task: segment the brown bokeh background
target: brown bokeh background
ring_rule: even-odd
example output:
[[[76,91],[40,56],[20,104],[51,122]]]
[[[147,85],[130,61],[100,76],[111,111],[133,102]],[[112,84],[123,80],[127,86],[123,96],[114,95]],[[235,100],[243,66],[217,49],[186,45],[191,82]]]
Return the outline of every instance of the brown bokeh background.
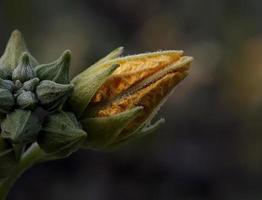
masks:
[[[24,174],[12,191],[9,200],[72,200],[76,199],[105,200],[200,200],[256,200],[262,198],[262,35],[262,1],[258,0],[114,0],[78,0],[74,1],[64,0],[0,0],[0,51],[2,52],[11,31],[16,28],[22,31],[31,51],[42,64],[54,60],[66,49],[72,50],[73,58],[71,71],[72,76],[78,73],[116,47],[124,46],[127,54],[137,53],[165,49],[181,49],[195,58],[189,77],[178,86],[174,93],[157,117],[166,116],[167,123],[156,133],[132,144],[119,151],[110,153],[81,150],[66,159],[39,165]]]

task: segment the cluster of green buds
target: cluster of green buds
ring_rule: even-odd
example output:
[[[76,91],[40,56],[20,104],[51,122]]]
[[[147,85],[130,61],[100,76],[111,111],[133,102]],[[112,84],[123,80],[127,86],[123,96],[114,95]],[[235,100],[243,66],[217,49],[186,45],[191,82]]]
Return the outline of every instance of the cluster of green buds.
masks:
[[[80,148],[100,150],[112,150],[128,142],[153,132],[164,122],[163,118],[151,125],[152,119],[178,83],[186,77],[192,61],[191,57],[183,56],[183,51],[163,51],[122,57],[123,47],[118,48],[71,80],[69,79],[70,51],[66,51],[54,62],[46,64],[39,64],[35,58],[30,54],[19,31],[14,31],[0,60],[0,111],[1,119],[0,148],[0,181],[8,176],[14,166],[19,163],[24,153],[29,149],[32,144],[37,144],[41,150],[50,159],[64,158]]]

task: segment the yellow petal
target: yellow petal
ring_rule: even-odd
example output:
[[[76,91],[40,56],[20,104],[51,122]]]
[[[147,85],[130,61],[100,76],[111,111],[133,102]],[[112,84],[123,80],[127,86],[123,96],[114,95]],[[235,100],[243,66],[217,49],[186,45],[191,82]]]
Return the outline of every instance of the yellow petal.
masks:
[[[104,65],[115,63],[119,64],[120,66],[102,86],[97,92],[95,96],[93,97],[91,105],[104,101],[116,96],[124,91],[128,90],[130,88],[134,85],[144,80],[150,76],[167,67],[173,64],[178,61],[183,54],[183,51],[161,51],[163,52],[158,52],[145,54],[141,54],[133,56],[128,56],[112,60]]]
[[[153,83],[145,87],[134,93],[124,97],[118,100],[114,101],[103,109],[99,110],[97,114],[98,117],[105,117],[114,115],[130,109],[136,106],[140,106],[144,107],[142,114],[136,118],[133,122],[131,122],[123,133],[132,131],[139,127],[151,114],[154,110],[160,103],[181,80],[187,76],[187,72],[174,72],[166,75],[160,79]]]

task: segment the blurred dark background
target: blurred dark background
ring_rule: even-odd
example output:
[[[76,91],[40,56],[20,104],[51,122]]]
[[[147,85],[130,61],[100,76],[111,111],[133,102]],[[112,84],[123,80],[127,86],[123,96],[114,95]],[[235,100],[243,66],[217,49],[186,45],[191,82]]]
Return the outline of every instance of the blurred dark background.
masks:
[[[11,31],[16,28],[22,31],[31,51],[40,62],[44,63],[54,60],[66,49],[71,49],[73,54],[72,75],[75,75],[116,47],[125,46],[126,54],[130,54],[163,49],[181,49],[195,58],[189,77],[178,86],[175,92],[158,116],[166,116],[167,123],[156,133],[113,153],[89,151],[79,151],[67,159],[48,163],[37,166],[25,173],[12,190],[9,200],[72,200],[76,199],[99,200],[241,200],[262,200],[262,33],[262,1],[258,0],[113,0],[55,0],[28,0],[24,1],[0,0],[0,51],[2,52]]]

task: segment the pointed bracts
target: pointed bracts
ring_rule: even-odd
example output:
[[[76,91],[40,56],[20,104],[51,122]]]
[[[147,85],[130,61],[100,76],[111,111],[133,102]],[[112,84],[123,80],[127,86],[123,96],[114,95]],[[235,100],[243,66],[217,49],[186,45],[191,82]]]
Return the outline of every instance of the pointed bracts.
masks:
[[[2,134],[1,132],[2,137],[8,139],[14,143],[15,144],[28,144],[28,143],[36,141],[37,135],[41,128],[41,125],[39,121],[36,116],[35,117],[31,111],[24,110],[18,109],[13,112],[7,115],[6,120],[5,118],[1,124]]]
[[[68,84],[69,82],[69,69],[71,58],[71,52],[68,50],[64,52],[59,59],[51,63],[47,64],[40,65],[35,68],[36,73],[38,78],[40,78],[40,80],[49,80],[53,81],[57,83],[64,84]]]
[[[18,30],[15,30],[11,35],[11,36],[9,40],[4,53],[0,59],[0,74],[1,78],[7,78],[12,76],[12,72],[17,66],[19,62],[19,60],[24,52],[28,52],[30,64],[33,67],[39,64],[38,63],[36,60],[28,51],[24,40],[21,34]]]
[[[22,83],[31,79],[35,78],[35,72],[32,67],[30,63],[29,53],[23,53],[20,60],[18,65],[14,70],[12,74],[12,79],[13,81],[17,81],[18,80],[22,82]]]
[[[73,152],[80,148],[80,147],[85,140],[87,135],[86,132],[81,129],[81,126],[73,113],[65,112],[58,112],[53,114],[46,118],[43,124],[43,127],[41,131],[38,139],[38,143],[43,150],[51,156],[54,157],[61,158],[69,155]]]
[[[41,104],[45,109],[49,110],[53,110],[62,106],[66,99],[72,91],[73,87],[74,86],[70,84],[64,85],[66,84],[59,84],[52,81],[46,80],[44,80],[37,86],[36,91],[37,98],[38,98]]]

